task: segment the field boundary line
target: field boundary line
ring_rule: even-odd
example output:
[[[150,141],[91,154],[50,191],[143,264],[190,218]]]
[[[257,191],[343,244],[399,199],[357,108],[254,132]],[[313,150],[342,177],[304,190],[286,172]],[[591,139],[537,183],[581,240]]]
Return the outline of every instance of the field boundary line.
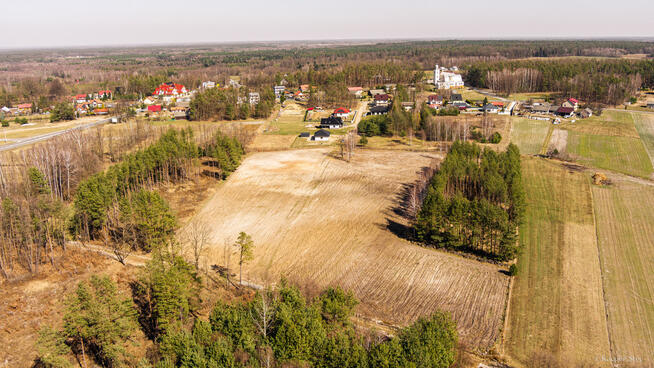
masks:
[[[540,152],[541,155],[546,155],[547,153],[547,149],[552,136],[554,130],[554,126],[552,125],[550,125],[549,129],[542,146]]]
[[[604,310],[606,318],[606,330],[607,336],[609,343],[609,352],[611,356],[611,360],[613,363],[615,355],[613,347],[614,343],[611,335],[609,313],[608,302],[606,298],[605,272],[604,271],[602,259],[602,248],[600,244],[597,216],[595,209],[595,198],[593,192],[593,184],[590,178],[587,177],[591,199],[591,208],[593,216],[593,221],[595,229],[595,234],[598,251],[598,258],[600,270],[600,277],[602,281],[602,298],[604,302]],[[612,363],[613,367],[615,365]]]

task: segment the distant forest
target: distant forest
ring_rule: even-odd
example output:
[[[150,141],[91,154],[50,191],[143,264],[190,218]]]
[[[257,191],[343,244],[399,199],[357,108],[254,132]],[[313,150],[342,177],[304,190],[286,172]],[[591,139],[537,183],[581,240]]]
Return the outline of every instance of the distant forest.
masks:
[[[248,45],[141,48],[93,50],[49,50],[0,53],[0,106],[31,101],[42,107],[71,94],[88,93],[101,88],[120,89],[125,99],[151,93],[156,82],[171,80],[195,89],[203,80],[214,80],[224,85],[229,75],[239,75],[247,89],[260,91],[284,80],[289,88],[310,83],[336,98],[345,85],[371,87],[389,83],[412,84],[424,79],[422,71],[432,69],[435,63],[446,66],[458,65],[465,68],[467,84],[493,88],[506,93],[528,91],[554,90],[599,102],[611,103],[643,85],[650,88],[654,83],[653,60],[654,42],[626,41],[419,41],[330,46],[317,46],[309,44],[258,44]],[[628,54],[644,54],[649,60],[627,60],[619,57]],[[562,60],[529,59],[527,58],[602,57],[598,58]],[[616,90],[603,91],[600,86],[613,83],[618,86]],[[587,81],[589,74],[594,78]]]

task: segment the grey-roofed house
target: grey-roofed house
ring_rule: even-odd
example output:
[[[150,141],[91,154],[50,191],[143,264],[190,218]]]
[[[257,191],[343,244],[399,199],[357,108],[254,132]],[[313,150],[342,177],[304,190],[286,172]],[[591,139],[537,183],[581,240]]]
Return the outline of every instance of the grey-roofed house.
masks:
[[[341,117],[329,116],[331,117],[326,118],[322,118],[319,127],[325,129],[335,129],[342,128],[343,126],[343,122]]]
[[[306,139],[310,138],[310,133],[308,132],[303,132],[301,133],[300,133],[299,137],[302,138],[308,138]]]
[[[331,134],[330,132],[324,129],[320,129],[314,133],[313,140],[316,141],[327,141],[329,138]]]
[[[461,94],[452,94],[450,98],[450,102],[453,103],[460,102],[464,102],[463,98]]]
[[[389,110],[389,106],[375,106],[370,108],[369,112],[366,113],[366,115],[378,115],[387,114],[390,109]]]

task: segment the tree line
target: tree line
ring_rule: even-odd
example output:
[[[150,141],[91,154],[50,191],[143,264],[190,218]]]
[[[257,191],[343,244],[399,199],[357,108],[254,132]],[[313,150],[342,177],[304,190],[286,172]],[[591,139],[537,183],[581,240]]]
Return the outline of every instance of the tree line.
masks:
[[[489,149],[482,149],[474,143],[466,143],[456,141],[438,171],[431,180],[429,189],[415,221],[415,231],[418,239],[432,246],[472,252],[500,261],[506,261],[515,257],[517,251],[516,231],[523,218],[525,205],[525,195],[522,186],[520,156],[517,146],[510,144],[505,152],[499,153]]]
[[[524,92],[541,92],[554,91],[559,92],[565,97],[575,97],[586,101],[610,104],[618,104],[623,102],[633,95],[641,88],[654,88],[654,60],[594,59],[564,59],[562,60],[507,60],[487,62],[476,62],[464,65],[466,72],[465,77],[468,84],[475,87],[490,88],[505,94]]]
[[[201,279],[194,268],[173,251],[162,247],[147,264],[139,279],[131,284],[132,298],[123,296],[115,283],[105,276],[94,276],[88,281],[80,282],[77,288],[65,301],[66,308],[61,323],[41,330],[37,346],[39,352],[37,362],[46,367],[59,368],[72,367],[72,357],[86,366],[94,362],[106,367],[131,366],[164,368],[181,367],[263,367],[286,366],[342,367],[450,367],[456,361],[458,339],[455,324],[448,314],[439,312],[420,318],[409,326],[398,331],[395,337],[385,337],[372,331],[362,332],[356,329],[350,320],[357,301],[353,294],[338,288],[328,288],[310,301],[298,289],[282,281],[276,289],[265,289],[242,301],[229,303],[218,301],[207,318],[199,317]],[[155,345],[146,356],[134,356],[126,353],[139,328]]]
[[[250,105],[247,94],[241,96],[238,89],[229,87],[227,90],[216,88],[197,93],[193,98],[190,104],[190,120],[230,120],[247,119],[251,117],[258,118],[267,118],[272,112],[276,100],[271,87],[263,89],[260,93],[260,101],[254,105]]]

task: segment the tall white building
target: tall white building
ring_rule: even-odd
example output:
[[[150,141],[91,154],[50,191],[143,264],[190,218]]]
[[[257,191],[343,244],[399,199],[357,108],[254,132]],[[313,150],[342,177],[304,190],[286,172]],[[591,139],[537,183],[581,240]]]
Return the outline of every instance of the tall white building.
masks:
[[[437,89],[447,89],[463,87],[464,83],[460,74],[445,71],[445,68],[442,68],[437,65],[436,64],[434,72],[434,83]]]

